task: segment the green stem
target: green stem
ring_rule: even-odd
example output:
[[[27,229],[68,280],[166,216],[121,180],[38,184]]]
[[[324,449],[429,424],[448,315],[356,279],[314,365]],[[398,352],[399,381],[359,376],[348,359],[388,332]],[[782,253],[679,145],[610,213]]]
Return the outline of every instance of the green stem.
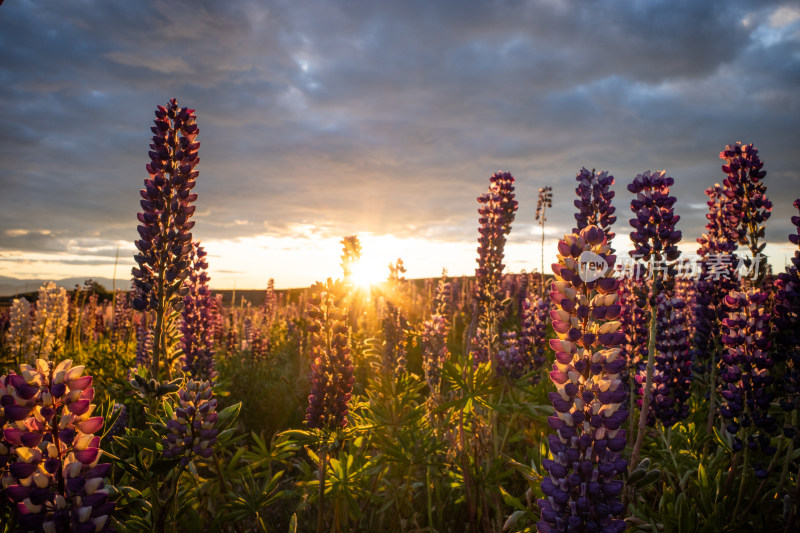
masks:
[[[327,452],[324,446],[320,450],[320,458],[319,481],[317,515],[316,533],[324,533],[324,514],[323,501],[325,489],[325,480],[326,466]]]
[[[643,401],[639,419],[637,435],[631,458],[630,467],[631,472],[637,467],[646,429],[647,415],[648,415],[651,398],[652,379],[653,375],[655,359],[655,346],[657,309],[654,297],[651,302],[651,312],[648,345],[648,358],[646,370],[646,377],[645,386],[643,392]]]
[[[740,508],[741,503],[743,496],[748,475],[749,461],[749,448],[746,444],[743,448],[744,459],[742,472],[740,485],[738,494],[736,504],[734,508],[736,509]]]

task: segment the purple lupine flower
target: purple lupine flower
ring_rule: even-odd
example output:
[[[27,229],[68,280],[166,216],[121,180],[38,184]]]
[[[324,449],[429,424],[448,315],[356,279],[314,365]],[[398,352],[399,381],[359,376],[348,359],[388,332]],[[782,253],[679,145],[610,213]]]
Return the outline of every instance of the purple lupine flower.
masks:
[[[422,324],[421,343],[423,354],[423,368],[425,379],[430,391],[430,398],[434,398],[434,404],[439,398],[442,368],[444,364],[450,357],[447,341],[451,325],[451,318],[454,312],[454,286],[452,282],[447,281],[446,271],[442,275],[438,282],[432,303],[432,316]]]
[[[578,211],[574,216],[577,222],[577,228],[573,229],[573,233],[577,233],[584,228],[593,225],[603,230],[609,242],[614,238],[615,234],[611,231],[611,227],[616,220],[615,212],[616,208],[610,204],[616,193],[609,188],[615,183],[615,178],[606,171],[598,173],[582,168],[576,176],[578,186],[575,191],[579,198],[573,202]]]
[[[130,291],[116,290],[115,297],[112,324],[112,329],[111,338],[114,343],[127,342],[132,323],[131,304],[131,295]]]
[[[447,338],[449,330],[449,325],[444,315],[436,313],[423,323],[421,338],[421,342],[423,353],[423,368],[425,375],[425,379],[433,396],[439,393],[441,381],[441,374],[444,363],[450,358],[450,354],[447,344]]]
[[[528,371],[530,364],[526,354],[521,348],[516,332],[512,331],[502,332],[501,346],[495,355],[494,361],[496,373],[501,376],[505,376],[512,380],[516,380],[520,378]]]
[[[551,287],[551,299],[555,307],[551,313],[553,328],[559,338],[549,341],[556,354],[550,377],[558,390],[549,394],[555,411],[548,421],[555,433],[548,436],[553,459],[545,459],[542,464],[549,475],[540,486],[546,497],[538,501],[542,519],[537,525],[538,531],[624,531],[625,521],[615,518],[625,509],[619,498],[624,483],[619,477],[628,464],[621,456],[626,444],[625,430],[621,428],[628,415],[624,401],[626,396],[621,377],[625,370],[625,361],[621,358],[619,345],[625,338],[617,318],[621,310],[617,296],[618,281],[613,279],[611,267],[599,279],[584,281],[579,262],[583,253],[590,252],[604,259],[612,268],[616,258],[611,252],[604,232],[596,226],[589,226],[577,234],[566,235],[558,245],[558,263],[553,265],[555,280]]]
[[[152,363],[153,333],[151,329],[144,322],[137,327],[137,341],[135,355],[135,363],[137,367],[141,366],[149,369]]]
[[[535,369],[543,368],[545,360],[545,346],[547,319],[550,309],[546,300],[534,297],[534,301],[527,297],[523,302],[520,323],[520,332],[504,332],[502,336],[502,346],[496,357],[497,373],[508,377],[512,380],[516,380]],[[532,376],[531,380],[534,384],[539,381],[540,375]]]
[[[726,212],[731,221],[736,220],[734,227],[738,235],[739,244],[748,246],[753,257],[762,252],[766,243],[758,244],[759,239],[764,237],[764,223],[771,215],[772,203],[766,196],[766,188],[763,181],[767,171],[762,170],[763,163],[758,156],[758,150],[751,144],[743,145],[740,141],[733,145],[727,145],[720,155],[720,159],[725,160],[722,169],[728,176],[724,181],[725,193],[729,199]]]
[[[432,314],[438,314],[443,316],[449,326],[451,320],[456,308],[456,287],[454,282],[447,279],[446,271],[443,271],[442,277],[439,279],[433,301],[433,307]]]
[[[734,450],[740,449],[743,443],[740,437],[744,436],[751,450],[761,449],[767,456],[775,453],[769,436],[777,431],[776,419],[768,412],[773,398],[771,369],[774,363],[770,353],[771,348],[769,315],[765,308],[768,296],[765,292],[754,288],[744,292],[734,292],[726,296],[726,304],[730,310],[723,322],[724,327],[721,339],[725,346],[722,358],[725,364],[721,377],[724,383],[720,393],[725,401],[719,412],[730,422],[725,429],[734,436]],[[766,471],[754,463],[758,477],[766,477]]]
[[[634,369],[637,374],[644,369],[647,360],[648,340],[649,333],[648,324],[649,316],[646,310],[646,302],[641,302],[637,306],[637,296],[634,291],[634,285],[637,281],[632,278],[621,279],[619,294],[622,311],[619,319],[622,325],[621,329],[627,336],[621,345],[622,355],[628,364],[629,368]]]
[[[656,356],[654,344],[656,333],[658,296],[665,291],[669,293],[672,289],[678,272],[676,266],[680,253],[676,245],[680,241],[682,234],[675,226],[680,217],[674,214],[673,208],[676,198],[670,195],[670,188],[674,183],[673,178],[666,176],[665,170],[652,173],[648,171],[638,174],[628,186],[628,190],[637,196],[631,200],[631,209],[636,216],[629,221],[634,230],[629,236],[635,248],[630,256],[644,262],[644,269],[647,274],[647,282],[633,285],[636,304],[642,307],[648,305],[650,310],[647,363],[641,391],[642,400],[636,439],[631,457],[631,464],[637,464],[646,429],[652,396],[652,380]],[[637,381],[642,378],[637,375]]]
[[[218,431],[215,427],[218,416],[216,411],[217,400],[213,398],[213,392],[211,384],[207,381],[194,380],[190,378],[178,392],[178,403],[173,412],[171,419],[167,421],[167,435],[163,442],[164,450],[163,454],[167,458],[180,458],[180,463],[185,466],[194,460],[202,460],[210,458],[213,452],[213,446],[216,442]]]
[[[183,371],[188,373],[195,379],[203,381],[212,381],[216,376],[214,356],[214,318],[212,314],[212,308],[216,302],[208,285],[210,279],[207,273],[206,250],[194,241],[190,254],[191,270],[186,282],[186,287],[188,291],[183,300],[184,304],[181,313],[180,330],[182,334],[180,341],[183,353]]]
[[[651,409],[652,417],[661,421],[666,429],[688,416],[692,366],[691,356],[689,349],[687,323],[685,312],[685,302],[678,298],[660,294],[657,313],[658,320],[656,340],[656,348]]]
[[[800,409],[800,248],[793,256],[791,265],[787,267],[785,272],[778,274],[777,289],[773,311],[773,317],[776,333],[776,358],[780,355],[785,362],[785,370],[782,378],[780,404],[781,408],[787,412]],[[796,246],[800,246],[800,216],[796,215],[791,217],[791,222],[796,228],[795,233],[789,235],[789,241]],[[787,421],[784,427],[784,435],[789,438],[793,438],[800,448],[800,433],[794,425]],[[796,209],[800,210],[800,199],[796,199],[793,204]]]
[[[98,295],[95,293],[91,293],[86,300],[81,311],[81,338],[83,342],[96,342],[96,318],[98,307]]]
[[[309,396],[309,405],[306,412],[306,420],[309,427],[333,430],[346,427],[347,423],[348,403],[351,397],[354,379],[354,370],[348,345],[346,311],[343,305],[344,285],[341,281],[328,279],[325,284],[318,282],[312,288],[312,294],[308,304],[309,332],[309,346],[312,359],[311,370],[311,392]]]
[[[508,171],[492,174],[488,191],[479,197],[479,242],[476,274],[474,315],[479,321],[471,349],[476,363],[488,360],[490,354],[497,351],[497,320],[502,310],[502,299],[501,288],[504,266],[503,262],[506,237],[510,232],[518,205],[515,199],[514,188],[515,179]]]
[[[652,262],[653,269],[648,272],[655,282],[654,293],[660,293],[665,277],[671,279],[677,274],[674,264],[680,253],[676,245],[681,239],[682,233],[674,228],[680,217],[674,214],[673,208],[676,198],[670,195],[670,188],[674,183],[674,179],[666,175],[665,171],[653,172],[647,171],[642,174],[638,174],[627,189],[637,196],[631,202],[631,210],[637,216],[629,221],[634,230],[629,236],[634,244],[635,256],[646,263]],[[666,266],[666,271],[660,269],[661,265]]]
[[[700,245],[697,253],[701,258],[699,275],[697,279],[693,344],[693,355],[696,371],[703,373],[709,371],[712,365],[716,365],[717,357],[714,352],[718,342],[720,326],[726,312],[724,297],[732,291],[740,289],[735,270],[737,263],[734,253],[737,248],[738,234],[736,228],[740,218],[733,214],[729,206],[731,201],[722,186],[716,184],[705,191],[708,198],[709,211],[706,215],[707,220],[706,231],[697,241]]]
[[[383,340],[381,370],[388,375],[398,376],[404,373],[406,369],[407,348],[406,343],[406,338],[408,327],[407,321],[399,307],[390,302],[386,302],[386,308],[385,315],[382,320]]]
[[[110,531],[110,517],[116,505],[109,501],[104,479],[110,474],[110,464],[98,464],[101,456],[100,437],[93,434],[103,427],[103,418],[94,416],[92,377],[82,375],[84,366],[73,366],[69,359],[56,365],[39,358],[35,367],[23,364],[19,373],[0,377],[0,415],[5,443],[0,446],[7,449],[8,469],[0,483],[1,491],[16,504],[18,526],[24,531]]]
[[[115,436],[124,435],[128,422],[129,417],[127,408],[124,404],[118,403],[114,403],[112,409],[111,417],[116,416],[113,425],[109,429],[105,437],[110,439]]]
[[[167,356],[167,334],[170,310],[181,311],[186,290],[182,284],[190,272],[191,230],[195,222],[190,219],[195,211],[196,193],[191,193],[199,173],[194,169],[199,162],[198,151],[200,143],[195,141],[198,131],[194,109],[179,108],[176,100],[172,98],[166,107],[157,106],[149,155],[151,162],[146,165],[149,177],[144,180],[145,188],[140,191],[142,212],[137,215],[140,224],[137,229],[140,238],[134,242],[138,251],[134,257],[138,266],[131,269],[136,294],[131,305],[138,311],[153,310],[156,314],[151,372],[154,378],[158,375],[162,358]]]

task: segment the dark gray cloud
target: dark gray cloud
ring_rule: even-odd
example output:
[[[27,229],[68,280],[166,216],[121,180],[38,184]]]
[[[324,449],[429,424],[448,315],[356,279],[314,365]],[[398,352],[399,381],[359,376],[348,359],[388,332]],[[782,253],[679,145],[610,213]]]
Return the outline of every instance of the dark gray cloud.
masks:
[[[666,168],[673,177],[685,236],[692,240],[703,231],[702,190],[723,178],[717,155],[724,145],[738,140],[756,143],[766,164],[768,192],[776,204],[767,237],[781,243],[790,228],[791,200],[800,195],[800,178],[795,171],[800,119],[800,12],[789,2],[697,1],[603,2],[580,0],[395,2],[191,1],[90,2],[11,1],[0,8],[0,235],[0,251],[67,252],[71,238],[132,242],[153,108],[172,97],[197,110],[201,144],[197,236],[202,239],[236,238],[265,233],[288,235],[297,224],[315,224],[332,237],[357,231],[458,240],[475,239],[476,200],[493,170],[510,170],[518,177],[519,227],[529,235],[538,187],[554,186],[553,224],[572,228],[573,175],[583,166],[608,170],[617,177],[619,222],[628,219],[626,184],[641,170]]]

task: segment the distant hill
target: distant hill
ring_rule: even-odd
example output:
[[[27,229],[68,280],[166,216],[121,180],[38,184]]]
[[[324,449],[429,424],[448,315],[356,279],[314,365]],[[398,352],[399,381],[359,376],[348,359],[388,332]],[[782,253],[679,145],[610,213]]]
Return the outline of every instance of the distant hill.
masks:
[[[0,276],[0,296],[10,296],[37,291],[39,287],[48,281],[53,281],[59,286],[68,289],[72,289],[77,285],[82,286],[87,278],[84,277],[66,278],[58,280],[26,279],[19,279],[10,277]],[[113,280],[109,278],[90,278],[94,281],[104,286],[107,290],[111,291],[114,286]],[[129,288],[129,280],[116,279],[116,289],[125,289]]]

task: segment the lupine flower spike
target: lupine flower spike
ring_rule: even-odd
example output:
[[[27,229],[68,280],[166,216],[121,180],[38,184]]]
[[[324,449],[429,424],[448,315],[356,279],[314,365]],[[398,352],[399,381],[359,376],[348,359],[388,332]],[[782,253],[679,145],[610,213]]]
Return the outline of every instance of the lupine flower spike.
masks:
[[[771,216],[772,203],[766,196],[766,187],[762,181],[766,175],[766,171],[762,170],[763,164],[758,155],[758,151],[752,144],[744,145],[739,142],[726,146],[719,156],[725,162],[721,168],[728,176],[724,181],[725,193],[729,199],[726,205],[726,214],[737,232],[739,243],[749,247],[752,259],[762,252],[766,243],[759,244],[759,240],[764,238],[765,234],[764,222]],[[761,264],[756,278],[756,284],[760,286],[765,270]]]
[[[218,431],[215,427],[218,416],[216,410],[217,400],[212,398],[213,394],[211,384],[207,381],[197,381],[190,378],[179,391],[178,405],[173,412],[172,417],[167,423],[167,435],[164,441],[164,456],[168,458],[180,458],[180,463],[185,466],[195,459],[209,459],[212,454]]]
[[[191,192],[199,175],[195,168],[199,162],[198,151],[200,143],[195,141],[198,131],[194,109],[180,108],[173,98],[166,107],[157,106],[155,123],[147,168],[149,176],[144,182],[145,188],[140,191],[142,212],[138,214],[140,239],[134,242],[138,251],[134,257],[138,266],[132,270],[136,292],[132,305],[138,311],[152,310],[156,312],[151,370],[152,376],[157,378],[162,360],[167,354],[167,323],[171,310],[181,311],[187,290],[182,283],[190,274],[191,230],[195,223],[190,219],[194,213],[197,194]]]
[[[624,402],[625,396],[621,376],[625,369],[625,361],[621,358],[619,345],[625,338],[617,318],[621,309],[617,301],[618,281],[611,276],[616,257],[612,255],[604,232],[596,226],[589,226],[577,234],[566,235],[558,246],[558,263],[553,265],[554,281],[551,291],[553,328],[558,338],[550,342],[555,352],[555,362],[550,376],[558,391],[549,393],[555,411],[548,421],[555,433],[548,436],[553,459],[544,459],[543,465],[548,474],[540,486],[546,498],[537,501],[542,515],[537,527],[539,532],[594,531],[624,531],[626,522],[616,517],[625,509],[618,497],[624,487],[620,476],[628,464],[621,456],[626,444],[625,430],[621,428],[628,416]],[[584,263],[588,252],[593,259],[605,261],[609,268],[590,277]]]
[[[100,464],[100,437],[93,434],[103,427],[103,417],[94,416],[92,377],[83,375],[84,366],[73,366],[69,359],[57,364],[39,359],[34,367],[23,363],[19,373],[0,377],[0,421],[4,422],[2,435],[10,447],[0,443],[0,452],[5,452],[10,466],[0,483],[0,496],[4,493],[17,505],[19,528],[24,531],[66,531],[81,532],[110,531],[110,517],[116,505],[109,501],[104,479],[110,474],[110,464]]]
[[[579,198],[573,202],[578,211],[574,214],[578,226],[572,231],[576,233],[592,224],[603,230],[609,242],[614,238],[615,234],[611,231],[611,227],[616,220],[615,212],[616,208],[610,204],[616,193],[609,188],[615,183],[615,178],[606,171],[598,173],[582,168],[577,175],[578,186],[575,191]]]
[[[785,359],[785,369],[782,382],[781,408],[788,413],[793,412],[794,422],[788,416],[784,428],[784,436],[795,439],[795,448],[800,448],[800,433],[796,426],[796,413],[800,408],[800,249],[796,249],[791,260],[792,264],[786,268],[786,271],[778,275],[776,300],[773,312],[775,322],[777,350],[775,354],[783,354]],[[796,247],[800,247],[800,213],[791,217],[791,221],[796,231],[787,238]],[[800,198],[794,201],[793,206],[800,211]]]
[[[354,379],[353,368],[347,336],[346,311],[342,304],[344,289],[343,284],[338,280],[334,282],[329,279],[325,284],[317,283],[312,288],[312,296],[309,302],[308,316],[311,322],[309,326],[310,340],[310,351],[312,359],[311,372],[311,390],[306,416],[307,425],[311,428],[321,428],[332,430],[345,427],[347,423],[348,404],[351,397]]]
[[[514,187],[515,178],[508,172],[494,173],[490,180],[489,190],[478,198],[479,205],[479,241],[475,289],[476,306],[473,312],[473,321],[478,320],[478,327],[471,348],[475,363],[487,361],[491,354],[496,354],[499,337],[497,329],[497,318],[500,314],[502,301],[501,288],[504,266],[504,247],[519,203],[515,200]]]
[[[183,371],[191,374],[195,379],[212,381],[216,376],[214,357],[214,309],[216,302],[208,285],[210,279],[207,273],[206,251],[198,243],[194,243],[190,254],[191,264],[191,272],[186,281],[188,292],[183,300],[184,304],[181,313],[181,344],[184,358]]]
[[[631,201],[631,209],[636,216],[629,221],[634,230],[630,235],[635,247],[632,256],[645,262],[648,282],[634,286],[637,304],[643,307],[649,304],[650,310],[650,329],[648,337],[648,356],[637,435],[631,458],[631,465],[638,465],[638,459],[645,433],[647,419],[650,414],[650,404],[652,392],[652,379],[655,363],[657,312],[658,298],[661,293],[672,289],[677,273],[676,263],[680,253],[676,245],[680,241],[682,234],[675,226],[680,217],[674,214],[673,207],[676,200],[670,193],[670,188],[675,181],[663,171],[653,173],[647,172],[636,176],[633,182],[628,186],[628,190],[637,196]]]

